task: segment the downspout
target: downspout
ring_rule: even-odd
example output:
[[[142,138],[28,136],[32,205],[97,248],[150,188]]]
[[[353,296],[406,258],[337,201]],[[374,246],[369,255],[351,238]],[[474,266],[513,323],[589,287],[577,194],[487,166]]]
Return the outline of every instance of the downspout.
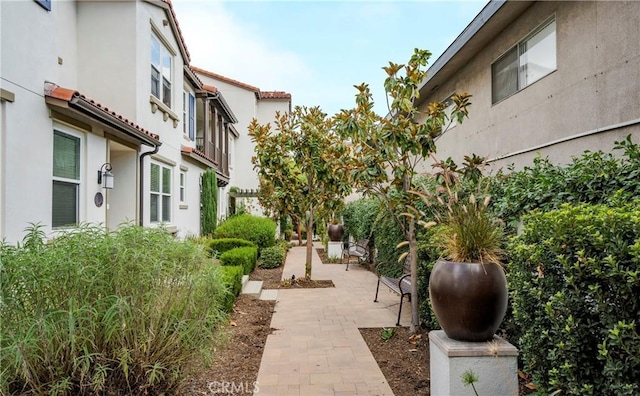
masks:
[[[152,155],[158,153],[160,145],[156,145],[152,151],[145,152],[140,155],[139,162],[140,160],[139,167],[139,225],[142,226],[144,225],[143,217],[144,209],[144,164],[144,157]]]

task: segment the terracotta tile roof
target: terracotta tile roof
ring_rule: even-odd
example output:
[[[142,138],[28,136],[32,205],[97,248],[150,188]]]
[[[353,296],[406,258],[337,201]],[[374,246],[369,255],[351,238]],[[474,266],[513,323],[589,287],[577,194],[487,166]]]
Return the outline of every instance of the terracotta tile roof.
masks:
[[[286,99],[291,100],[291,94],[283,91],[260,91],[260,99]]]
[[[245,89],[252,91],[256,93],[260,92],[260,89],[254,86],[226,77],[222,75],[205,70],[194,66],[189,67],[195,72],[200,73],[207,76],[239,87]]]
[[[64,88],[52,83],[45,83],[45,96],[46,96],[58,99],[71,103],[75,101],[81,100],[109,116],[118,120],[126,124],[139,132],[148,136],[156,140],[159,140],[159,135],[149,131],[112,110],[96,101],[87,97],[76,90]]]
[[[218,93],[219,92],[217,88],[213,86],[205,84],[202,84],[202,88],[207,91],[214,93]]]
[[[171,0],[162,0],[162,2],[168,5],[169,12],[172,19],[174,23],[175,29],[179,39],[185,52],[186,58],[186,63],[190,63],[190,55],[188,50],[186,44],[184,37],[180,28],[176,14],[173,8]]]
[[[211,158],[209,157],[202,151],[195,149],[197,148],[182,145],[181,148],[181,152],[184,154],[190,155],[195,154],[195,155],[204,159],[214,164],[218,163]]]

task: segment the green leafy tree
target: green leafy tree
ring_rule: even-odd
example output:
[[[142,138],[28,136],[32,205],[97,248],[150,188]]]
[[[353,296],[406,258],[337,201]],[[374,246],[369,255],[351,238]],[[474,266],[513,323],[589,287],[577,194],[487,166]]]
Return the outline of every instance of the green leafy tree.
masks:
[[[258,172],[261,182],[261,191],[259,198],[262,205],[281,215],[288,214],[306,223],[307,235],[306,268],[304,277],[311,278],[311,261],[313,245],[312,239],[314,224],[317,213],[331,213],[340,209],[343,204],[343,199],[351,190],[349,175],[342,166],[346,152],[346,147],[333,129],[332,120],[318,107],[311,108],[296,106],[292,112],[283,114],[276,113],[275,130],[271,130],[271,124],[261,125],[254,119],[249,127],[249,135],[256,144],[256,154],[253,158],[254,167]]]
[[[416,100],[419,96],[419,85],[427,77],[424,69],[431,54],[426,50],[416,49],[406,65],[389,62],[389,66],[383,68],[388,75],[384,83],[388,112],[385,118],[373,112],[374,103],[368,84],[357,85],[356,108],[342,111],[334,117],[336,128],[344,139],[350,142],[350,155],[344,165],[350,172],[358,186],[366,193],[376,195],[382,200],[401,228],[408,243],[411,262],[412,295],[417,297],[417,247],[415,227],[417,220],[415,205],[420,198],[411,192],[418,165],[436,151],[434,139],[447,129],[447,124],[454,120],[461,123],[468,112],[470,94],[457,94],[452,97],[453,107],[449,117],[445,111],[447,105],[441,102],[430,103],[424,111],[418,111]],[[413,298],[411,331],[415,332],[419,322],[417,298]]]

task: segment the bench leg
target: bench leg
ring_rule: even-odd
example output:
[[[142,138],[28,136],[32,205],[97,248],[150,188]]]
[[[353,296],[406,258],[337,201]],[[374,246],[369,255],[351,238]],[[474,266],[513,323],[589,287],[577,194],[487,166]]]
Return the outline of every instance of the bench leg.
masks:
[[[374,302],[378,302],[377,300],[379,288],[380,280],[378,279],[376,291],[376,293],[375,297]]]
[[[399,307],[398,318],[396,326],[400,326],[400,319],[402,310],[403,300],[404,295],[402,293],[401,296],[400,305]]]

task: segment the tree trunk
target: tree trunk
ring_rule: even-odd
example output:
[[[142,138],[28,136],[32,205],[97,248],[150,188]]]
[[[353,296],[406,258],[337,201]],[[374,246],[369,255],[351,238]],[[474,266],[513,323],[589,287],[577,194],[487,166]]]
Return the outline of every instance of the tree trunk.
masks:
[[[419,317],[418,290],[417,243],[415,233],[415,221],[413,218],[409,218],[409,228],[408,232],[409,248],[411,271],[411,299],[412,319],[410,329],[411,334],[414,334],[418,329],[420,325]]]
[[[306,253],[305,274],[305,278],[309,280],[311,279],[312,265],[313,240],[313,229],[314,219],[313,221],[314,213],[313,206],[309,212],[309,217],[307,223],[307,238]]]

